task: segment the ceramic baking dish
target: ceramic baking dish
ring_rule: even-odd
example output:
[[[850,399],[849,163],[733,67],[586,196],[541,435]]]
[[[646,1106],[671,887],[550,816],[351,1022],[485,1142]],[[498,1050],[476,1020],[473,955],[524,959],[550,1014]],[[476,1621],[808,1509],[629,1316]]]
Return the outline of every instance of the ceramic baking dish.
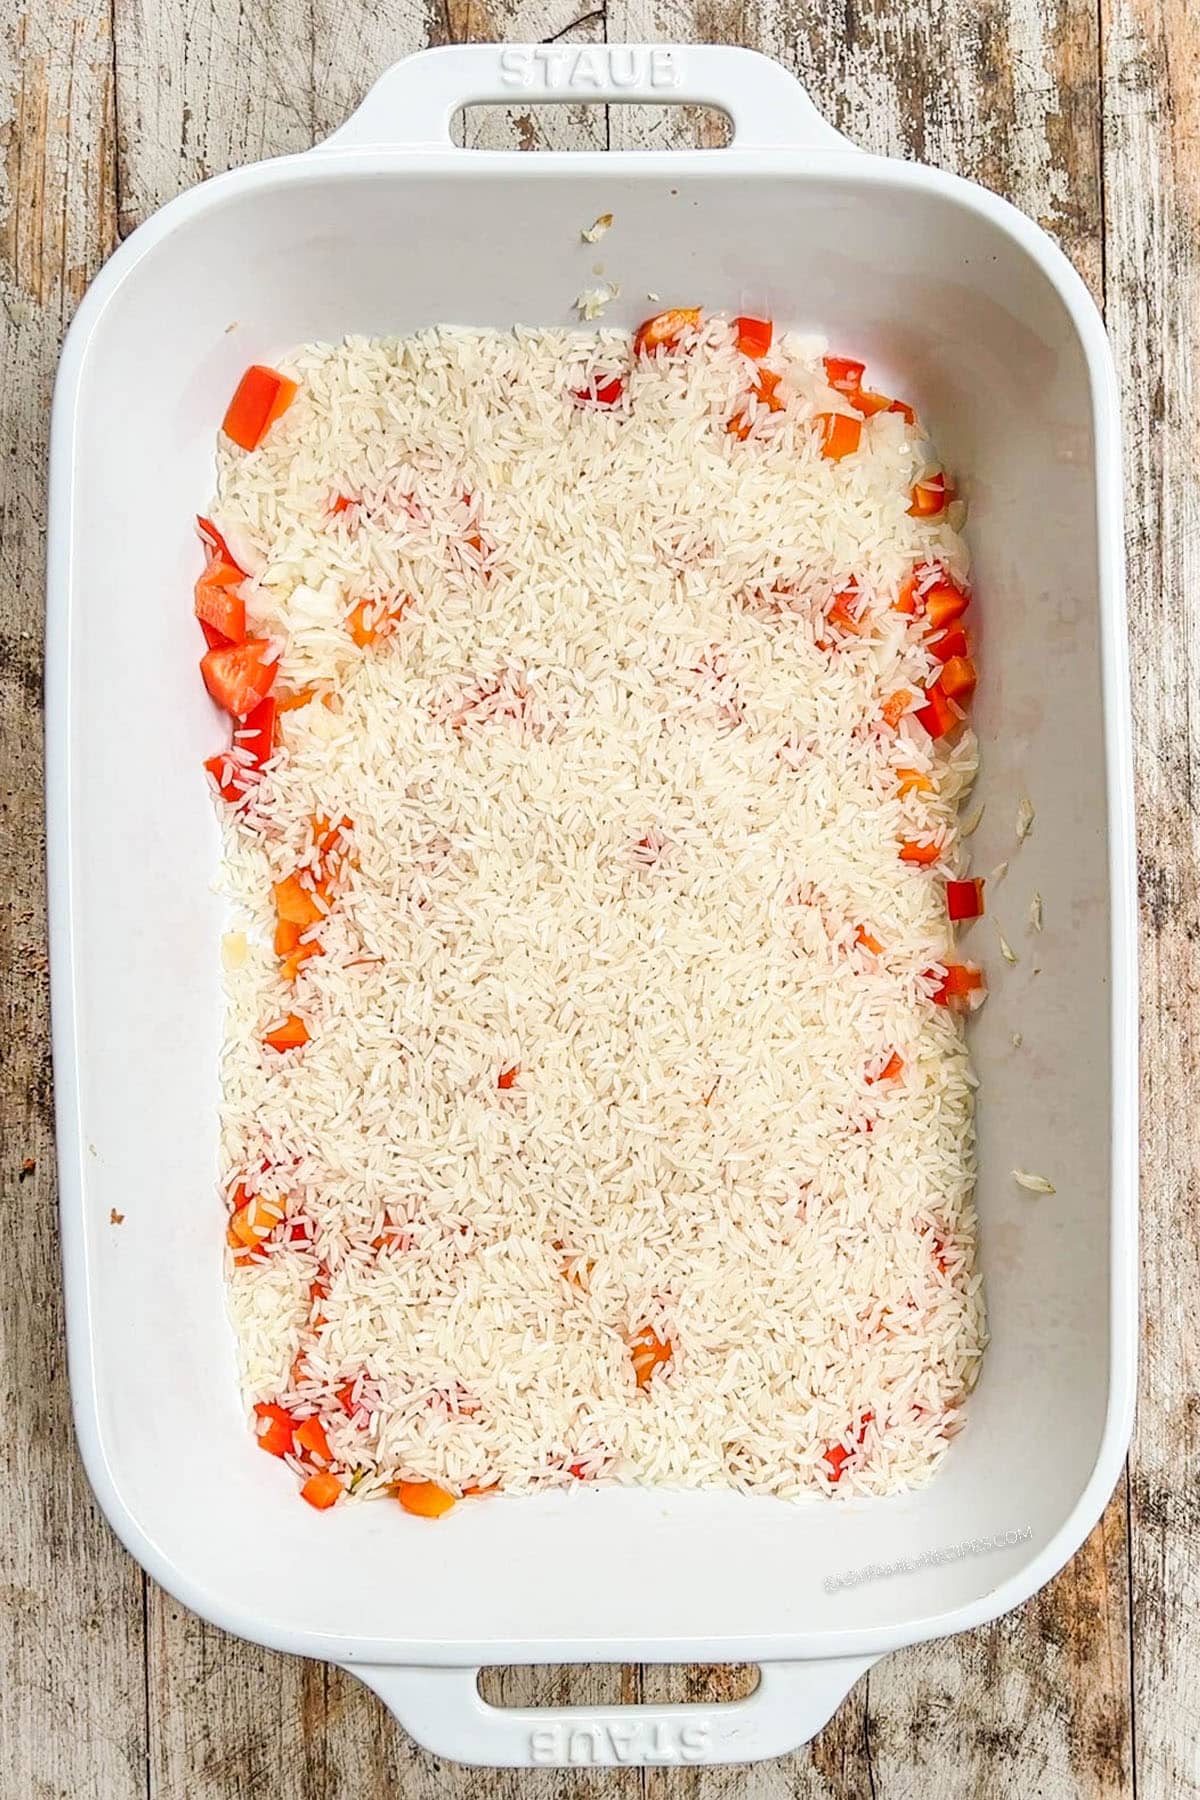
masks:
[[[230,1632],[354,1669],[422,1742],[446,1757],[493,1763],[739,1761],[789,1750],[820,1726],[860,1673],[885,1651],[988,1621],[1033,1593],[1081,1544],[1115,1484],[1130,1428],[1135,1349],[1135,949],[1118,424],[1112,365],[1099,317],[1079,278],[1045,235],[1003,200],[940,171],[860,154],[826,124],[783,69],[742,49],[555,46],[435,49],[391,68],[342,130],[310,153],[233,172],[180,197],[125,242],[85,297],[63,353],[53,420],[48,647],[48,773],[55,1066],[70,1367],[79,1442],[101,1506],[132,1554],[177,1598]],[[214,429],[240,371],[307,339],[409,331],[429,323],[566,325],[598,254],[622,289],[606,320],[631,326],[661,297],[823,330],[919,407],[968,494],[984,676],[976,711],[984,758],[975,868],[1011,863],[978,935],[994,990],[972,1033],[981,1086],[979,1206],[992,1342],[966,1429],[928,1490],[883,1502],[789,1504],[716,1492],[605,1489],[464,1506],[434,1527],[383,1504],[315,1514],[245,1430],[224,1303],[215,1174],[221,905],[211,892],[219,838],[200,764],[214,746],[214,716],[195,673],[193,516],[212,489]],[[463,102],[696,101],[722,106],[733,122],[732,146],[708,152],[503,154],[455,149],[448,124]],[[732,1706],[519,1713],[485,1706],[475,1687],[480,1663],[639,1659],[761,1662],[757,1692]],[[1012,1181],[1014,1165],[1050,1175],[1057,1194],[1036,1199]],[[1034,832],[1018,850],[1014,821],[1020,794],[1036,805]],[[617,222],[601,246],[581,245],[580,229],[610,210]],[[1021,955],[1011,968],[995,952],[998,921]],[[1025,922],[1033,892],[1043,895],[1044,932]]]

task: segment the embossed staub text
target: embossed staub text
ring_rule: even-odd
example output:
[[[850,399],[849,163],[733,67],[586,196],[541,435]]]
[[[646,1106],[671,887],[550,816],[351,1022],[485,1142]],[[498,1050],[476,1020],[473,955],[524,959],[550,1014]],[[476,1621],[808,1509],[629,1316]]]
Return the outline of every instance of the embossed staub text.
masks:
[[[555,44],[505,47],[500,54],[500,83],[504,88],[526,92],[589,94],[599,95],[611,91],[637,93],[667,93],[679,87],[683,78],[680,51],[666,46],[586,46]]]
[[[704,1761],[710,1752],[711,1726],[705,1718],[695,1718],[680,1726],[664,1720],[596,1720],[585,1723],[555,1723],[532,1729],[529,1740],[530,1761],[538,1765],[555,1766],[670,1765]]]

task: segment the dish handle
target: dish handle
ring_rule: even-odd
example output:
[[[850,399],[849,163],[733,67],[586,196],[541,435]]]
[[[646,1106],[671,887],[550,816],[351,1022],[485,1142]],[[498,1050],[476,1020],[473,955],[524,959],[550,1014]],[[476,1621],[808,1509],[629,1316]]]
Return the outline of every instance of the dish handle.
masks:
[[[718,1704],[620,1705],[614,1707],[504,1708],[485,1702],[478,1690],[479,1669],[348,1664],[344,1666],[378,1694],[410,1736],[431,1753],[459,1763],[505,1767],[674,1766],[746,1763],[786,1754],[808,1741],[830,1718],[853,1685],[877,1658],[764,1663],[757,1688],[743,1700]]]
[[[377,80],[351,118],[318,147],[319,152],[369,148],[452,149],[451,122],[459,108],[473,104],[635,103],[708,105],[724,112],[732,120],[732,150],[775,148],[848,151],[855,147],[823,118],[802,86],[781,64],[758,52],[731,46],[549,44],[457,44],[423,51],[397,62]]]

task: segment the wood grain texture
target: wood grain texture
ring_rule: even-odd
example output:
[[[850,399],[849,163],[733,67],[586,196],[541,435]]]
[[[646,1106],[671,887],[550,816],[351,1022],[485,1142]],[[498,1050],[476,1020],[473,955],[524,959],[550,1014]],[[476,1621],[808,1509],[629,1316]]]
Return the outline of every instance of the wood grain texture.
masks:
[[[950,1791],[1014,1800],[1033,1794],[1103,1800],[1132,1794],[1131,1716],[1129,1703],[1126,1500],[1120,1489],[1099,1524],[1067,1569],[1023,1607],[983,1629],[884,1659],[869,1673],[870,1746],[877,1793],[904,1800]],[[951,1769],[956,1788],[942,1789]]]
[[[1200,1573],[1200,1361],[1194,1327],[1200,1303],[1200,1142],[1192,1125],[1200,1068],[1200,1037],[1194,1000],[1200,980],[1198,917],[1200,723],[1196,705],[1200,619],[1200,496],[1196,482],[1195,416],[1200,348],[1200,92],[1195,9],[1183,0],[1106,0],[1104,23],[1104,150],[1107,179],[1106,310],[1118,366],[1124,370],[1130,617],[1142,904],[1142,1224],[1143,1314],[1140,1407],[1132,1460],[1131,1561],[1134,1596],[1133,1674],[1139,1795],[1145,1800],[1200,1794],[1200,1648],[1196,1628]]]
[[[1189,1003],[1199,984],[1200,710],[1194,706],[1200,513],[1193,463],[1200,216],[1200,19],[1191,0],[1099,0],[1027,0],[566,0],[55,0],[35,6],[0,0],[5,176],[0,196],[0,279],[5,309],[0,482],[0,736],[3,863],[19,872],[0,914],[4,1042],[0,1173],[14,1248],[3,1267],[0,1342],[7,1406],[0,1527],[0,1796],[178,1800],[371,1800],[376,1796],[713,1800],[1087,1797],[1200,1795],[1200,1363],[1187,1327],[1200,1309],[1196,1133],[1178,1129],[1200,1081],[1200,1038]],[[800,75],[827,116],[865,147],[937,162],[1007,194],[1058,238],[1106,307],[1127,389],[1132,624],[1144,904],[1144,1368],[1134,1474],[1072,1565],[1024,1608],[981,1632],[889,1657],[877,1665],[809,1748],[754,1770],[495,1773],[443,1765],[412,1746],[369,1692],[341,1672],[260,1651],[204,1625],[142,1579],[97,1518],[70,1448],[53,1230],[41,847],[39,697],[42,488],[47,393],[60,331],[105,250],[164,201],[202,177],[255,158],[304,148],[342,121],[383,66],[427,42],[552,38],[734,41],[768,50]],[[691,115],[570,107],[468,115],[461,141],[526,148],[690,142],[711,129]],[[488,1671],[483,1691],[496,1702],[551,1704],[724,1697],[739,1691],[740,1672],[646,1668]]]
[[[86,0],[61,0],[51,9],[4,17],[0,33],[0,106],[3,183],[0,193],[0,732],[0,867],[6,874],[0,911],[0,1174],[7,1242],[0,1268],[0,1340],[4,1425],[0,1438],[0,1790],[7,1795],[129,1800],[144,1791],[143,1579],[101,1521],[74,1453],[69,1420],[59,1287],[48,1031],[41,788],[41,611],[45,464],[49,397],[62,329],[114,239],[112,48],[107,12]]]

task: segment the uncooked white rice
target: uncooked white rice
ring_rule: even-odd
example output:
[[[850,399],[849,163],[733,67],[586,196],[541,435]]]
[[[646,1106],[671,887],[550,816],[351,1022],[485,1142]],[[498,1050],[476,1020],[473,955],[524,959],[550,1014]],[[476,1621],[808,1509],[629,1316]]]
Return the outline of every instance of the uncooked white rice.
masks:
[[[258,1259],[229,1273],[246,1399],[322,1415],[338,1468],[361,1496],[402,1477],[521,1491],[592,1477],[736,1487],[779,1494],[892,1492],[926,1480],[956,1429],[984,1342],[974,1249],[972,1079],[959,1020],[929,1000],[953,951],[940,878],[957,870],[956,812],[975,771],[973,737],[935,745],[917,722],[879,723],[885,696],[926,687],[936,667],[892,599],[915,563],[966,579],[966,548],[946,520],[909,517],[909,486],[928,465],[929,445],[895,412],[869,419],[857,455],[822,458],[811,416],[849,408],[825,383],[818,341],[788,336],[770,355],[787,409],[772,414],[747,398],[755,370],[715,318],[675,353],[631,362],[626,333],[440,331],[303,349],[286,363],[300,396],[253,455],[223,444],[215,519],[246,568],[249,620],[280,644],[280,691],[312,685],[334,697],[285,714],[280,751],[242,808],[226,810],[223,884],[232,901],[222,1139],[226,1199],[240,1183],[285,1202],[288,1217]],[[272,949],[272,883],[313,864],[312,816],[352,819],[344,880],[294,988],[283,985]],[[360,650],[345,628],[352,607],[408,597],[393,635]],[[649,1325],[674,1353],[644,1391],[636,1387],[628,1340]],[[853,576],[872,623],[865,636],[837,633],[824,614]],[[312,1034],[299,1052],[265,1049],[262,1032],[294,1010]],[[899,862],[902,839],[942,842],[933,870]],[[937,792],[897,796],[897,767],[936,773]],[[576,401],[616,375],[625,386],[614,408]],[[754,428],[743,443],[725,425],[747,409]],[[894,1050],[904,1061],[900,1078],[874,1079]]]

